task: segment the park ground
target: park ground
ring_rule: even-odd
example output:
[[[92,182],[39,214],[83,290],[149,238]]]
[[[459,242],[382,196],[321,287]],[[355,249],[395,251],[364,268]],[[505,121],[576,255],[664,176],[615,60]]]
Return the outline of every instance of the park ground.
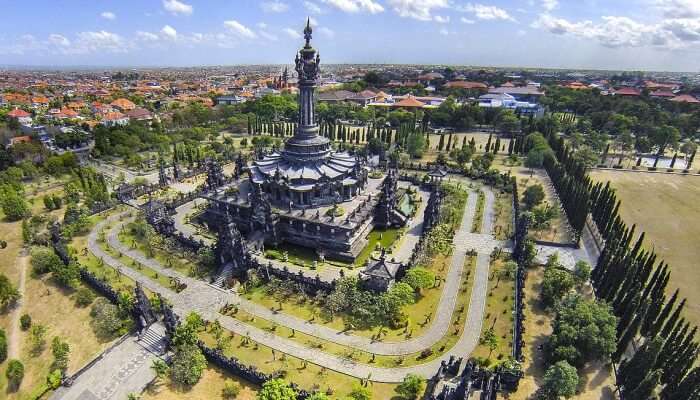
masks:
[[[545,373],[544,364],[545,366],[544,354],[541,348],[546,342],[552,331],[551,323],[554,315],[545,309],[539,299],[544,271],[544,267],[529,268],[525,290],[525,332],[524,336],[525,344],[523,350],[524,360],[523,369],[525,376],[521,379],[518,391],[512,394],[500,394],[499,397],[511,400],[526,400],[531,399],[541,383]],[[592,363],[584,369],[579,371],[580,381],[577,395],[571,399],[578,400],[612,400],[617,398],[614,392],[614,384],[610,365],[599,363]],[[590,295],[590,289],[586,294]]]
[[[696,260],[700,259],[700,249],[697,245],[697,239],[700,235],[700,224],[695,223],[700,217],[700,209],[697,204],[700,193],[700,177],[656,173],[609,171],[593,170],[590,175],[596,181],[610,181],[621,203],[620,214],[629,226],[636,224],[636,233],[646,232],[645,245],[648,249],[652,249],[670,265],[671,277],[668,287],[669,293],[679,288],[682,297],[687,297],[685,316],[692,324],[700,324],[700,293],[697,289],[700,285],[700,271],[697,267]]]

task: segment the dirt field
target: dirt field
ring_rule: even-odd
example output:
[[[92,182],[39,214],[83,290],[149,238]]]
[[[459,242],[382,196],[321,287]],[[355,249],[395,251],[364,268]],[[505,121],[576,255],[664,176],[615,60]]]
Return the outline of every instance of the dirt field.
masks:
[[[591,171],[591,178],[600,181],[610,181],[622,203],[621,208],[621,215],[628,225],[637,224],[637,233],[646,232],[645,244],[648,248],[652,248],[669,263],[672,270],[668,293],[680,287],[681,296],[689,298],[685,309],[686,318],[695,324],[700,324],[700,293],[697,289],[700,284],[700,271],[697,267],[697,261],[700,257],[700,249],[697,245],[697,239],[700,235],[700,224],[695,223],[700,217],[698,202],[700,196],[700,177],[675,175],[611,171]]]

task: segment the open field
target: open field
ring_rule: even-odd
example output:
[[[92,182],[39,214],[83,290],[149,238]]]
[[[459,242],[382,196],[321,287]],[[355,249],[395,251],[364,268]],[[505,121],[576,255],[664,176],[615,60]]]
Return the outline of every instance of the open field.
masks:
[[[191,388],[184,388],[174,384],[168,380],[164,382],[157,382],[145,390],[141,398],[144,400],[162,400],[217,399],[222,398],[222,391],[227,380],[231,380],[239,385],[241,390],[235,400],[254,400],[258,389],[246,381],[230,374],[210,364],[209,368],[205,369],[199,382]]]
[[[512,400],[528,400],[537,390],[544,376],[544,354],[540,348],[552,332],[551,323],[554,315],[546,313],[539,299],[544,272],[544,268],[529,269],[525,287],[525,332],[524,337],[525,345],[523,349],[524,360],[523,367],[524,377],[520,382],[518,391],[505,397],[501,394],[498,398],[506,398]],[[579,372],[580,382],[577,395],[571,398],[575,400],[612,400],[617,398],[613,391],[614,387],[610,366],[599,363],[593,363]]]
[[[669,293],[679,287],[682,297],[688,297],[685,310],[685,317],[696,325],[700,324],[700,293],[697,289],[700,284],[700,271],[697,267],[697,261],[700,257],[700,249],[697,245],[697,239],[700,235],[700,224],[695,223],[700,217],[700,209],[697,202],[700,197],[700,178],[695,176],[609,171],[591,171],[591,177],[597,181],[610,181],[622,203],[620,213],[628,226],[636,224],[636,233],[646,232],[645,244],[647,248],[653,248],[672,268],[671,278],[668,287]]]

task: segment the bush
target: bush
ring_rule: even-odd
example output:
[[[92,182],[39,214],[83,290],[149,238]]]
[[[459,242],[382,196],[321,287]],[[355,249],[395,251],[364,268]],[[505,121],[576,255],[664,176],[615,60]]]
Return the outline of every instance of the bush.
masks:
[[[22,380],[24,376],[24,367],[22,363],[18,360],[13,359],[9,361],[6,372],[6,376],[8,380],[8,386],[9,386],[15,389],[20,385]]]
[[[61,260],[51,248],[43,246],[32,247],[31,254],[31,262],[33,274],[40,275],[60,269],[63,265]]]
[[[93,303],[90,314],[93,318],[93,328],[98,336],[108,338],[116,336],[123,326],[123,322],[121,318],[119,308],[111,303],[105,298],[100,298]]]
[[[188,343],[178,346],[173,357],[171,369],[171,378],[173,381],[186,386],[191,386],[197,383],[201,377],[203,371],[207,365],[206,359],[197,345]]]
[[[23,314],[20,318],[20,325],[21,329],[25,331],[29,329],[31,326],[31,321],[32,323],[31,317],[27,314]]]
[[[224,384],[224,388],[222,390],[222,396],[226,399],[234,399],[239,395],[241,388],[239,384],[231,380],[227,379]]]
[[[407,374],[402,383],[398,385],[395,389],[396,393],[403,399],[408,400],[414,400],[420,397],[425,389],[426,384],[425,379],[417,375],[411,374]]]
[[[8,352],[8,348],[6,335],[4,330],[0,328],[0,363],[4,362],[7,358]]]
[[[81,287],[77,292],[75,298],[76,304],[80,307],[85,307],[91,304],[94,300],[96,296],[93,291],[85,287]]]

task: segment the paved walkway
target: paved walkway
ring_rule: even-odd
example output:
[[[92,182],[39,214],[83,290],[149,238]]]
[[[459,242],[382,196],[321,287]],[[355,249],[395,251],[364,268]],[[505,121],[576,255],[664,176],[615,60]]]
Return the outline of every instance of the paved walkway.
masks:
[[[247,335],[256,342],[318,365],[359,378],[366,378],[371,374],[371,380],[381,382],[400,382],[407,373],[416,373],[426,377],[432,376],[440,365],[441,360],[454,356],[463,357],[471,353],[478,343],[485,304],[488,281],[489,255],[495,246],[502,246],[506,243],[494,240],[491,235],[470,233],[476,202],[476,193],[471,191],[463,216],[462,224],[454,239],[455,249],[440,301],[431,326],[419,337],[403,342],[373,342],[367,338],[346,334],[284,314],[275,314],[266,308],[250,302],[234,294],[182,275],[170,269],[165,269],[152,259],[148,259],[142,254],[120,243],[117,236],[118,229],[112,229],[106,237],[109,245],[164,275],[178,276],[189,286],[178,295],[123,265],[100,249],[96,242],[97,233],[106,222],[99,224],[89,236],[88,245],[91,251],[110,265],[119,269],[126,275],[143,282],[145,287],[162,294],[171,301],[176,312],[183,315],[195,310],[208,320],[219,319],[224,327],[240,335]],[[382,368],[365,364],[359,364],[346,358],[312,350],[302,344],[246,324],[232,318],[220,315],[218,311],[223,305],[239,303],[242,309],[260,317],[320,338],[376,354],[398,355],[418,352],[432,345],[448,332],[452,314],[455,304],[467,251],[473,249],[478,252],[472,294],[462,336],[452,349],[437,359],[416,366],[397,368]],[[487,197],[485,208],[493,207],[492,197]]]
[[[164,328],[160,324],[155,324],[142,336],[130,336],[120,343],[101,354],[94,364],[93,364],[77,377],[70,387],[62,387],[55,391],[49,399],[53,400],[125,400],[130,393],[140,394],[151,381],[156,377],[155,373],[151,368],[152,363],[163,354],[164,346]]]

